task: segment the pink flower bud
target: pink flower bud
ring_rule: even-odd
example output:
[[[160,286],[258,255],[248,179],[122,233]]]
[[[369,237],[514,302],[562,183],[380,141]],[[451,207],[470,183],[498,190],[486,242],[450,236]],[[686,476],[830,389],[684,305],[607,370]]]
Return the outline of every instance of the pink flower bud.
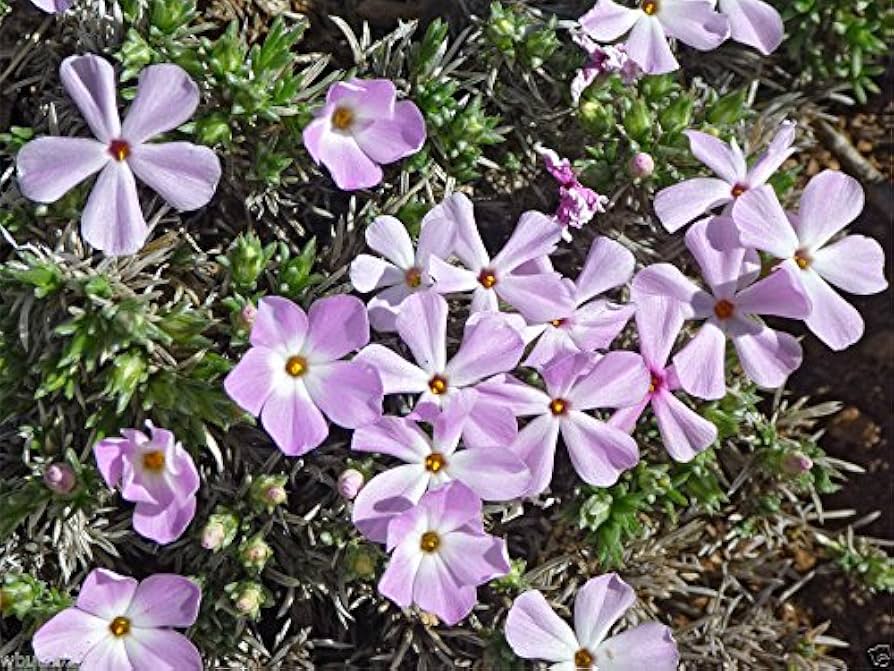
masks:
[[[640,152],[631,158],[629,165],[630,173],[635,177],[641,178],[650,176],[653,174],[655,166],[653,158],[648,153]]]
[[[240,313],[240,319],[245,327],[248,328],[252,327],[256,318],[258,311],[256,307],[249,303],[243,307]]]
[[[207,550],[213,550],[219,548],[223,543],[226,533],[222,524],[218,523],[208,523],[202,533],[201,543],[202,547]]]
[[[74,472],[71,467],[67,464],[61,462],[52,464],[46,468],[43,478],[44,482],[48,488],[57,494],[69,494],[76,484],[76,477]]]
[[[287,500],[287,493],[283,486],[273,485],[265,490],[263,494],[265,501],[271,505],[280,505]]]
[[[795,452],[785,456],[782,466],[785,472],[792,475],[799,475],[807,472],[811,470],[813,466],[813,461],[805,454],[799,452]]]
[[[364,484],[364,475],[355,469],[349,468],[342,472],[338,479],[337,487],[339,494],[347,500],[351,500],[355,498]]]

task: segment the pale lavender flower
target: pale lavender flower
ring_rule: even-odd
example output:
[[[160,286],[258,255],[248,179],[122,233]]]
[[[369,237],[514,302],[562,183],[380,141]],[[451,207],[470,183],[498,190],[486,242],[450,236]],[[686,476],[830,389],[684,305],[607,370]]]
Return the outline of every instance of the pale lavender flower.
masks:
[[[793,122],[783,122],[767,149],[749,170],[742,151],[734,139],[729,145],[710,135],[699,131],[686,131],[692,153],[704,164],[712,169],[719,177],[700,177],[687,180],[662,190],[655,195],[654,207],[660,221],[669,232],[674,232],[693,220],[720,206],[727,206],[748,191],[764,184],[794,151],[792,147],[796,126]],[[730,214],[728,207],[723,214]]]
[[[446,349],[448,305],[445,299],[432,291],[414,294],[405,300],[396,322],[397,331],[412,353],[417,364],[412,364],[397,353],[379,344],[370,344],[358,354],[355,361],[366,363],[375,369],[380,376],[385,394],[405,393],[422,395],[416,404],[443,407],[462,400],[463,395],[486,378],[514,369],[518,364],[524,349],[524,343],[515,326],[501,314],[489,313],[474,315],[467,321],[462,342],[453,357],[448,362]],[[467,447],[506,446],[517,434],[515,415],[509,409],[493,403],[477,402],[464,423],[463,434]]]
[[[636,321],[640,344],[640,352],[652,378],[646,394],[638,404],[616,411],[608,423],[632,433],[638,419],[646,407],[650,406],[656,419],[664,447],[673,459],[680,462],[688,462],[716,440],[717,432],[715,425],[690,408],[672,393],[681,387],[673,366],[666,363],[684,320],[682,310],[675,300],[663,297],[642,297],[637,306]]]
[[[54,13],[61,13],[67,11],[75,1],[73,0],[31,0],[34,5],[45,12],[53,14]]]
[[[771,186],[767,185],[743,195],[733,208],[732,215],[739,230],[741,244],[762,250],[783,261],[782,265],[792,271],[812,303],[812,309],[805,321],[810,330],[832,349],[841,350],[856,342],[863,335],[864,322],[859,312],[836,291],[833,286],[858,295],[874,294],[885,290],[888,285],[884,274],[885,254],[878,241],[861,235],[848,235],[831,242],[832,238],[859,215],[864,206],[864,193],[859,181],[843,173],[826,170],[812,178],[802,194],[798,216],[785,214]]]
[[[522,215],[515,229],[501,251],[492,259],[485,248],[470,207],[454,212],[459,217],[455,220],[454,253],[465,267],[454,266],[435,256],[430,257],[429,270],[435,281],[434,290],[440,293],[472,292],[471,312],[494,312],[499,310],[501,300],[514,308],[528,320],[541,321],[552,318],[557,308],[571,304],[571,296],[560,275],[552,270],[540,272],[520,272],[521,268],[533,261],[549,255],[556,249],[563,230],[553,219],[540,212],[530,211]]]
[[[498,447],[457,450],[464,423],[478,399],[475,390],[467,390],[459,401],[425,419],[433,428],[431,437],[423,431],[415,420],[410,418],[384,417],[378,422],[355,431],[350,449],[363,452],[377,452],[391,455],[406,463],[375,476],[361,491],[354,504],[353,519],[355,526],[372,541],[384,542],[390,518],[417,503],[426,491],[455,480],[467,485],[479,498],[490,501],[503,501],[517,498],[526,492],[530,483],[531,475],[524,462],[508,449]]]
[[[599,297],[603,293],[626,283],[633,275],[635,263],[632,253],[620,244],[608,238],[599,236],[594,239],[585,262],[575,282],[566,281],[574,298],[572,308],[562,312],[559,305],[550,320],[529,326],[524,333],[529,338],[540,336],[523,365],[539,368],[548,363],[559,355],[577,352],[591,352],[608,346],[620,332],[634,312],[635,305],[621,305]]]
[[[641,357],[634,353],[615,351],[602,356],[586,354],[571,354],[558,359],[544,367],[541,374],[546,386],[546,392],[523,383],[508,375],[478,386],[481,396],[512,410],[516,415],[532,417],[509,448],[523,459],[532,473],[532,481],[527,493],[532,496],[545,490],[552,478],[555,452],[560,432],[578,475],[587,483],[603,487],[614,484],[622,472],[636,465],[639,459],[637,444],[628,434],[589,415],[586,411],[598,408],[620,408],[637,404],[646,393],[650,382],[650,377]]]
[[[645,296],[663,296],[679,301],[686,319],[706,320],[697,334],[673,359],[676,374],[684,391],[701,398],[718,399],[725,395],[725,353],[727,336],[732,340],[746,375],[762,387],[778,387],[802,362],[802,349],[797,339],[789,334],[771,328],[755,317],[764,314],[804,320],[811,312],[811,304],[790,267],[780,267],[756,282],[757,273],[748,269],[747,250],[740,245],[734,222],[726,217],[713,217],[695,223],[686,233],[686,245],[698,263],[710,291],[699,288],[675,267],[665,263],[649,266],[636,275],[632,284],[634,302]]]
[[[37,630],[32,641],[37,660],[45,664],[67,660],[79,665],[80,671],[136,671],[169,669],[179,671],[201,671],[203,664],[199,652],[187,638],[173,629],[190,627],[197,620],[202,590],[187,578],[173,574],[154,574],[140,582],[105,569],[95,569],[86,577],[74,606],[61,611]]]
[[[574,629],[561,619],[549,605],[540,591],[530,590],[517,597],[508,613],[505,628],[506,640],[518,657],[552,662],[551,671],[676,671],[679,659],[677,646],[668,627],[657,622],[648,622],[611,637],[607,637],[612,627],[635,602],[634,590],[613,572],[590,579],[577,593],[574,608]]]
[[[196,505],[196,496],[200,483],[198,472],[192,458],[170,431],[155,427],[147,421],[150,436],[136,429],[122,429],[123,438],[107,438],[98,442],[93,449],[98,467],[108,487],[120,486],[121,495],[126,500],[136,503],[133,519],[134,529],[141,535],[162,544],[170,543],[180,537],[194,517]]]
[[[679,65],[670,48],[667,37],[673,37],[683,43],[700,50],[707,51],[716,48],[729,36],[730,28],[728,19],[714,10],[714,0],[641,0],[637,9],[629,8],[610,0],[598,0],[596,5],[578,20],[587,37],[598,42],[612,42],[629,32],[625,45],[628,55],[648,74],[663,74],[678,69]]]
[[[610,45],[600,45],[585,33],[576,31],[572,34],[572,38],[587,54],[587,61],[581,69],[577,71],[571,85],[572,102],[577,103],[585,90],[602,75],[619,74],[623,82],[628,85],[633,84],[643,73],[639,66],[629,57],[624,44]]]
[[[76,476],[71,466],[63,462],[49,464],[44,472],[43,481],[50,490],[57,494],[69,494],[75,486],[77,482]]]
[[[460,482],[450,482],[423,495],[418,504],[391,520],[387,533],[387,548],[392,557],[378,584],[380,593],[404,609],[414,604],[423,610],[434,614],[448,625],[453,625],[469,614],[477,601],[476,586],[508,573],[509,565],[505,541],[485,533],[482,524],[482,504],[472,491]]]
[[[472,212],[472,203],[464,194],[454,193],[426,214],[421,223],[418,246],[415,252],[405,225],[394,217],[384,215],[376,218],[365,232],[367,245],[385,258],[364,254],[357,255],[350,267],[350,279],[355,289],[361,293],[380,292],[369,301],[367,308],[371,326],[379,331],[394,331],[397,315],[404,300],[413,293],[431,288],[433,281],[429,273],[429,258],[433,255],[443,259],[450,255],[454,236],[454,221],[464,215],[456,214],[463,211]]]
[[[353,500],[363,489],[365,480],[364,475],[356,469],[352,468],[348,468],[341,473],[337,481],[337,489],[340,495],[347,500]]]
[[[268,297],[261,299],[250,337],[251,346],[225,380],[224,386],[231,399],[254,416],[260,416],[263,425],[279,448],[288,456],[300,456],[319,446],[330,432],[326,417],[339,426],[353,428],[378,420],[382,413],[382,384],[375,369],[358,361],[344,361],[343,357],[369,343],[369,325],[365,306],[357,297],[338,295],[314,301],[307,313],[285,297]]]
[[[419,151],[426,139],[425,121],[417,106],[412,101],[397,101],[394,83],[387,79],[353,80],[334,83],[328,90],[325,104],[303,131],[304,144],[314,161],[328,168],[337,186],[343,190],[354,190],[373,187],[382,181],[383,173],[380,164],[389,164]]]
[[[776,9],[762,0],[719,0],[719,11],[727,17],[730,24],[731,36],[733,40],[753,47],[763,54],[768,55],[777,49],[783,40],[784,29],[782,17]]]
[[[26,144],[17,155],[18,182],[22,193],[30,200],[52,204],[84,179],[100,172],[81,217],[81,232],[85,242],[109,255],[133,254],[142,247],[149,233],[140,205],[134,175],[159,194],[170,205],[179,210],[195,210],[207,204],[215,192],[221,172],[220,161],[211,149],[186,142],[148,143],[150,139],[178,127],[191,117],[199,102],[199,89],[183,69],[173,64],[152,65],[143,70],[139,79],[136,96],[123,123],[119,119],[116,103],[114,70],[109,62],[95,55],[66,57],[60,68],[60,76],[67,92],[80,110],[96,139],[68,137],[41,137]]]

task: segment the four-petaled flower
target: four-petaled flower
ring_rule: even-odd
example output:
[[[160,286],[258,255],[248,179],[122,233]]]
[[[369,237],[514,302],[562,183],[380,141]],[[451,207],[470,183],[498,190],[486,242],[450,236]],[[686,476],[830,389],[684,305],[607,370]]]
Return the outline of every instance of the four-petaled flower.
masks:
[[[64,660],[74,662],[81,671],[136,671],[169,669],[179,671],[201,671],[203,664],[199,652],[187,638],[172,629],[189,627],[196,621],[202,593],[196,584],[184,577],[173,574],[154,574],[140,582],[105,569],[95,569],[87,576],[82,586],[75,606],[61,611],[42,626],[34,635],[32,643],[38,661],[47,664]]]
[[[611,573],[590,579],[576,594],[574,609],[574,630],[559,617],[539,591],[529,590],[515,600],[507,616],[505,631],[507,641],[518,657],[554,662],[551,671],[676,671],[679,657],[676,644],[668,627],[657,622],[648,622],[606,639],[612,627],[635,602],[634,590],[615,574]]]
[[[225,379],[224,386],[230,397],[241,407],[255,416],[260,415],[262,423],[279,448],[288,456],[299,456],[319,446],[330,432],[324,415],[339,426],[354,428],[376,421],[382,414],[382,384],[375,369],[358,361],[343,361],[343,357],[367,344],[369,340],[369,327],[365,305],[355,297],[339,295],[314,301],[307,313],[286,298],[268,297],[261,300],[250,336],[251,347]]]
[[[142,247],[149,233],[140,205],[134,175],[158,193],[168,204],[179,210],[195,210],[207,204],[215,192],[221,173],[220,161],[211,149],[186,142],[147,143],[154,137],[177,128],[191,117],[199,102],[199,89],[183,69],[173,64],[149,65],[140,75],[136,96],[122,125],[117,111],[114,70],[109,62],[95,55],[66,57],[60,68],[60,76],[67,92],[80,110],[96,139],[68,137],[45,137],[30,141],[17,155],[18,181],[22,194],[40,203],[54,203],[76,185],[95,173],[100,172],[82,214],[81,231],[85,242],[109,255],[132,255]]]

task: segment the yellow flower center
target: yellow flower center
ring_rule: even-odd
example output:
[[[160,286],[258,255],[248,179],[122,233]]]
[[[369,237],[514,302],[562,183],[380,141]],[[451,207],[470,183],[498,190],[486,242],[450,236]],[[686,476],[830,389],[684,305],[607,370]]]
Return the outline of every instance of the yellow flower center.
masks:
[[[574,661],[576,669],[581,670],[588,670],[592,669],[594,661],[592,653],[584,647],[575,652]]]
[[[567,320],[563,318],[559,318],[557,319],[553,319],[550,323],[556,328],[558,328],[565,324]]]
[[[801,270],[807,269],[811,264],[811,258],[803,251],[799,251],[795,253],[794,259],[796,263]]]
[[[424,551],[430,553],[435,552],[438,548],[441,542],[437,533],[433,531],[427,531],[421,535],[420,548]]]
[[[129,145],[125,140],[114,140],[109,144],[108,151],[117,161],[124,161],[131,153]]]
[[[144,468],[151,471],[156,472],[163,470],[165,463],[165,457],[163,452],[158,450],[148,452],[144,453],[142,460]]]
[[[447,379],[440,375],[435,375],[430,380],[428,384],[431,394],[440,395],[446,393],[448,386]]]
[[[738,198],[748,190],[748,186],[738,183],[733,186],[731,190],[731,194],[734,198]]]
[[[491,289],[495,286],[497,282],[497,278],[493,271],[485,269],[480,272],[478,279],[479,283],[486,289]]]
[[[551,413],[555,416],[563,415],[567,412],[568,408],[568,404],[566,400],[558,398],[551,400],[549,405],[549,409]]]
[[[113,619],[109,626],[109,629],[115,637],[122,637],[128,634],[131,628],[130,619],[120,616]]]
[[[445,457],[442,454],[434,452],[427,456],[424,463],[426,470],[432,473],[437,473],[444,468],[447,464]]]
[[[734,309],[734,305],[729,301],[725,299],[721,299],[715,304],[714,309],[715,315],[720,319],[724,320],[729,318],[733,315]]]
[[[290,357],[286,362],[285,369],[288,374],[293,377],[298,377],[304,374],[307,369],[307,362],[304,357],[295,355]]]
[[[331,120],[333,127],[339,130],[346,130],[351,126],[354,120],[354,114],[352,110],[346,107],[337,107],[332,115]]]
[[[654,15],[658,10],[659,6],[657,0],[645,0],[641,6],[642,10],[648,15]]]
[[[649,393],[653,393],[659,388],[661,384],[661,380],[656,376],[652,374],[649,389]]]
[[[418,268],[414,267],[406,271],[405,276],[405,281],[407,285],[411,288],[418,288],[421,283],[421,272]]]

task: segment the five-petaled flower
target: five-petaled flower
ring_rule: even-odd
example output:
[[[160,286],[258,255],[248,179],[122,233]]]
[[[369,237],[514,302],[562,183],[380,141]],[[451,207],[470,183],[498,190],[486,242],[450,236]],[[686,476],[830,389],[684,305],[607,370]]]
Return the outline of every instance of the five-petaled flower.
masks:
[[[263,425],[279,448],[288,456],[299,456],[319,446],[330,432],[325,416],[339,426],[354,428],[376,421],[382,414],[382,384],[375,368],[358,361],[340,360],[369,342],[369,327],[365,305],[356,297],[339,295],[316,300],[307,313],[284,297],[266,297],[261,300],[250,336],[251,347],[225,379],[224,386],[230,397],[241,407],[255,416],[260,416]]]
[[[469,614],[477,601],[476,586],[508,573],[509,565],[505,541],[485,533],[482,524],[482,504],[473,491],[460,482],[453,481],[423,495],[418,504],[392,519],[387,529],[387,548],[391,555],[390,561],[379,582],[379,592],[403,608],[414,604],[425,611],[433,613],[448,625],[453,625]]]
[[[386,79],[361,80],[353,79],[347,82],[338,82],[329,87],[325,104],[303,131],[304,144],[314,161],[328,168],[337,186],[343,190],[354,190],[373,187],[382,181],[383,173],[380,164],[389,164],[419,151],[426,139],[425,121],[416,105],[410,101],[396,101],[396,90],[393,83]]]
[[[505,628],[506,640],[517,656],[528,659],[540,659],[555,663],[549,668],[558,671],[676,671],[679,657],[676,644],[668,627],[657,622],[648,622],[611,637],[607,637],[612,627],[635,602],[634,590],[615,574],[611,573],[590,579],[576,594],[574,609],[574,629],[561,619],[549,605],[540,591],[529,590],[516,599],[508,613]]]
[[[53,203],[76,185],[95,173],[99,173],[81,217],[81,232],[86,242],[109,255],[132,255],[142,247],[150,232],[140,206],[134,174],[173,207],[185,211],[201,208],[212,198],[221,174],[220,161],[211,149],[186,142],[148,143],[150,139],[180,126],[191,117],[199,102],[199,89],[183,69],[173,64],[150,65],[140,75],[136,96],[122,125],[116,105],[114,69],[109,62],[95,55],[66,57],[60,69],[60,76],[67,92],[80,110],[96,139],[68,137],[44,137],[31,141],[20,150],[16,159],[20,189],[26,197],[41,203]]]
[[[123,438],[106,438],[94,445],[94,454],[101,474],[109,487],[120,486],[122,498],[136,503],[133,519],[134,529],[141,535],[162,544],[169,543],[179,538],[194,517],[196,505],[196,494],[200,484],[199,475],[192,458],[170,431],[155,427],[147,421],[150,437],[135,428],[122,430]]]
[[[154,574],[140,582],[105,569],[95,569],[87,576],[82,586],[75,606],[63,610],[48,621],[35,633],[32,643],[37,658],[42,664],[68,660],[77,664],[82,671],[136,671],[169,669],[179,671],[201,671],[203,664],[199,652],[187,638],[172,629],[190,627],[196,620],[201,599],[201,589],[185,577],[173,574]]]

